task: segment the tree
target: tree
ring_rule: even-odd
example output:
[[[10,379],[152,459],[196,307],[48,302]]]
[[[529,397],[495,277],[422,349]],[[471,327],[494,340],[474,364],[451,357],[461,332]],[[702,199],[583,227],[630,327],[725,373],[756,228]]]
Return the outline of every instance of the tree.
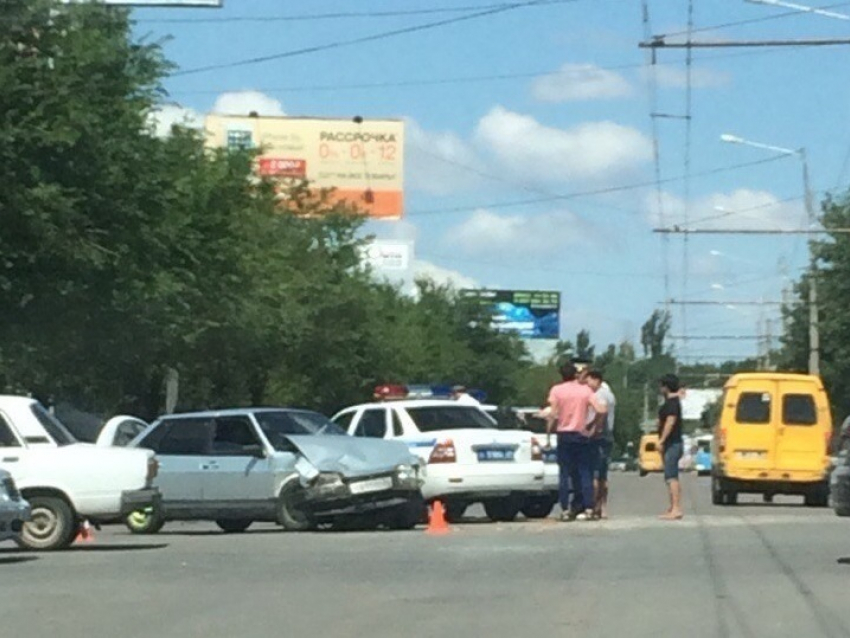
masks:
[[[669,313],[665,311],[655,310],[650,317],[643,325],[641,329],[641,344],[644,352],[644,356],[654,359],[661,357],[665,351],[665,340],[669,332],[671,321]]]

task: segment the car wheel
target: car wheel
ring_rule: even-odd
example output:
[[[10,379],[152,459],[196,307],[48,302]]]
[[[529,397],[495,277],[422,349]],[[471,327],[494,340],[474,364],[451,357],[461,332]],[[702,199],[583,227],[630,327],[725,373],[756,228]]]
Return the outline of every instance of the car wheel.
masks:
[[[520,508],[520,504],[515,499],[509,498],[507,499],[497,499],[485,501],[483,504],[485,512],[492,521],[503,522],[509,522],[514,520],[518,515]]]
[[[125,521],[125,525],[131,533],[142,535],[156,534],[161,530],[165,523],[165,521],[159,513],[153,508],[146,508],[144,509],[135,511],[126,516]]]
[[[466,502],[449,501],[445,503],[445,517],[448,523],[456,523],[461,520],[468,506]]]
[[[277,509],[278,523],[290,531],[307,531],[315,528],[315,521],[305,506],[306,495],[304,489],[298,481],[291,481],[282,486],[278,500]]]
[[[556,500],[550,497],[536,497],[527,499],[520,509],[521,513],[527,518],[532,519],[542,519],[548,517],[551,513],[554,507]]]
[[[827,489],[820,488],[805,495],[804,500],[805,506],[810,507],[827,507],[829,503],[829,493]]]
[[[240,533],[244,532],[249,528],[253,521],[249,519],[220,519],[215,521],[217,526],[226,533]]]
[[[19,544],[23,547],[34,550],[51,550],[64,549],[71,545],[74,539],[77,526],[74,514],[68,503],[63,498],[46,496],[33,496],[28,498],[31,508],[31,520],[24,524],[23,528],[18,540]]]
[[[390,516],[387,522],[387,526],[391,529],[396,530],[412,530],[423,520],[423,512],[426,507],[424,500],[421,496],[410,498],[406,503],[396,507]]]
[[[646,470],[640,469],[639,471],[639,475],[640,477],[644,477],[647,476],[648,472]]]

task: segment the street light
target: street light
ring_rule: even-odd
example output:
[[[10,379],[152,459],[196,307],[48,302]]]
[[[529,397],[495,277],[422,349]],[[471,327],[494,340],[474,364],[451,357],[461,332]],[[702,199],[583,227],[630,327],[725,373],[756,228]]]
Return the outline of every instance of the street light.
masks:
[[[806,149],[803,147],[796,150],[755,142],[730,134],[721,134],[720,139],[724,142],[744,145],[785,155],[796,155],[801,160],[805,207],[810,227],[813,228],[817,222],[817,217],[810,182]],[[810,271],[809,292],[809,357],[808,364],[809,374],[820,375],[819,360],[819,345],[818,308],[816,278],[816,260],[812,241],[810,239],[809,244]]]

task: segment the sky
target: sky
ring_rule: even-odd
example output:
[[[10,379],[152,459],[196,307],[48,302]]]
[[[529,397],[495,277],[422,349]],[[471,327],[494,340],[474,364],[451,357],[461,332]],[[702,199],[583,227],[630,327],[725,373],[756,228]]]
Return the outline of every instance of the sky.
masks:
[[[688,0],[648,0],[649,25],[643,23],[641,0],[546,0],[508,9],[496,0],[425,1],[323,0],[301,3],[276,0],[225,0],[222,9],[140,8],[133,11],[137,36],[163,43],[165,53],[176,66],[159,119],[164,130],[174,120],[197,124],[206,112],[342,117],[402,118],[406,121],[405,212],[402,221],[372,221],[363,233],[415,242],[414,273],[458,286],[561,291],[561,335],[568,340],[586,328],[599,348],[628,339],[639,343],[641,325],[656,308],[672,310],[675,353],[687,361],[739,358],[757,354],[757,336],[769,330],[775,340],[782,328],[777,301],[808,264],[806,235],[658,234],[659,227],[736,230],[807,228],[801,156],[720,141],[722,133],[789,150],[806,149],[815,199],[844,191],[850,181],[850,86],[841,80],[850,52],[846,46],[817,47],[693,48],[689,75],[683,49],[661,49],[652,57],[638,46],[647,33],[683,43],[688,23]],[[850,21],[739,0],[693,0],[693,42],[850,37]],[[416,26],[423,29],[357,43],[350,41]],[[667,300],[712,301],[715,305],[664,305]],[[850,2],[830,2],[830,11],[850,14]],[[233,65],[266,56],[268,61]]]

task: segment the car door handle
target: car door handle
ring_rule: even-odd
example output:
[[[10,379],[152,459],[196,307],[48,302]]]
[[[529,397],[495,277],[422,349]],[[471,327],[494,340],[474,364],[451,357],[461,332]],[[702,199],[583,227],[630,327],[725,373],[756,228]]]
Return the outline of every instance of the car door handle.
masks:
[[[211,463],[205,463],[200,466],[202,470],[214,470],[219,469],[219,468],[218,464],[214,462],[209,462]]]
[[[4,457],[3,459],[2,457],[2,462],[17,462],[19,461],[19,457]]]

